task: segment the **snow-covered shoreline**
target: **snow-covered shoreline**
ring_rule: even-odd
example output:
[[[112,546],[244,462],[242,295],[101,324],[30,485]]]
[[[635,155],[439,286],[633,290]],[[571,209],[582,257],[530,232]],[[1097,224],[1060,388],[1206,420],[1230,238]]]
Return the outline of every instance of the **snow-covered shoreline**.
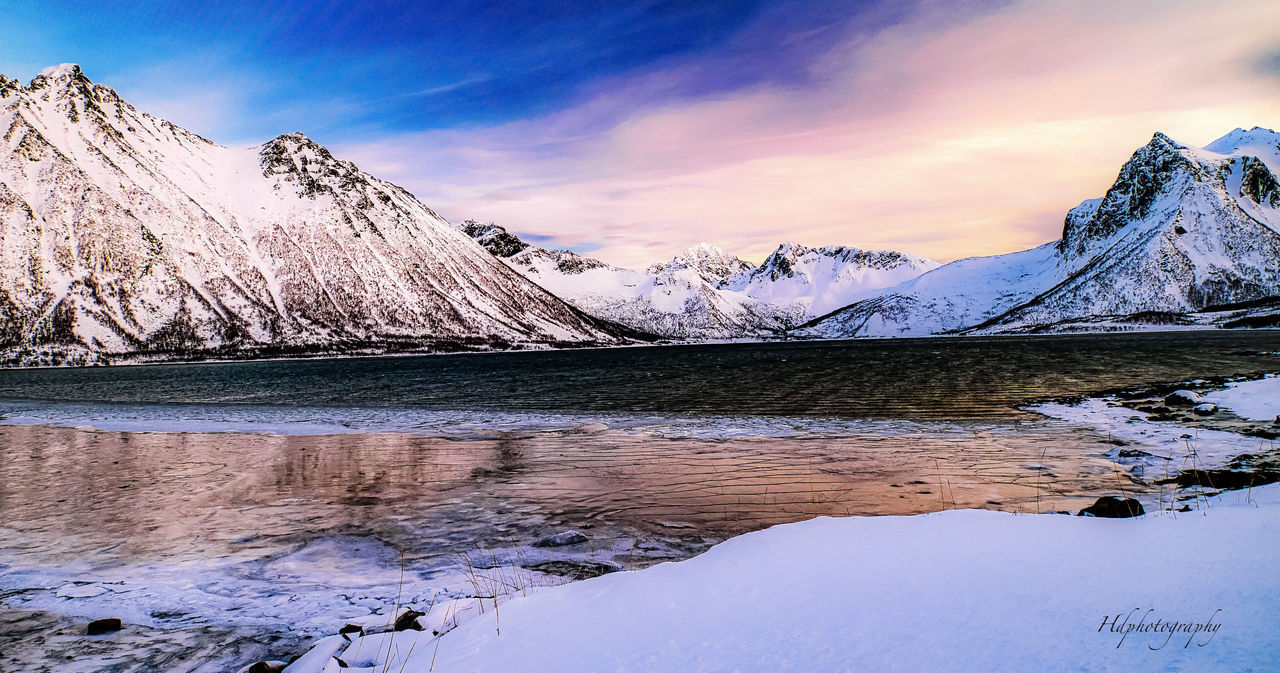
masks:
[[[818,518],[735,537],[694,558],[533,592],[489,608],[437,639],[431,632],[406,631],[327,641],[320,645],[350,667],[343,670],[464,671],[824,671],[1235,670],[1272,670],[1280,660],[1280,633],[1272,627],[1272,599],[1280,590],[1280,486],[1221,494],[1191,514],[1164,513],[1123,520],[962,510],[906,517]],[[341,666],[332,656],[312,656],[285,669],[294,673],[336,670]]]

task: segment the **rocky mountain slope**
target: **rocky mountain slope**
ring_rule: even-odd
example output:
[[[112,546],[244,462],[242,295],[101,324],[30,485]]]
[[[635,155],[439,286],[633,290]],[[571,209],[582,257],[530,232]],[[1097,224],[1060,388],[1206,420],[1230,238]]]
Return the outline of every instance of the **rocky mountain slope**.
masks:
[[[809,248],[793,243],[783,244],[758,267],[703,242],[667,261],[642,270],[624,269],[566,250],[549,250],[528,244],[498,225],[465,222],[462,230],[525,276],[588,313],[641,330],[675,338],[706,339],[750,338],[777,334],[833,308],[843,306],[938,266],[933,261],[898,252],[862,250],[837,246]]]
[[[508,268],[401,188],[364,173],[301,134],[283,135],[255,149],[228,149],[134,108],[109,88],[92,82],[74,65],[62,65],[36,77],[26,86],[0,75],[0,360],[10,364],[84,363],[143,358],[377,350],[621,343],[625,330],[580,312]]]
[[[1201,324],[1257,326],[1280,323],[1280,161],[1280,134],[1267,129],[1236,130],[1200,150],[1186,146],[1158,133],[1126,163],[1104,197],[1085,201],[1067,214],[1061,240],[1031,250],[991,257],[958,260],[802,326],[801,336],[829,338],[1086,330]]]

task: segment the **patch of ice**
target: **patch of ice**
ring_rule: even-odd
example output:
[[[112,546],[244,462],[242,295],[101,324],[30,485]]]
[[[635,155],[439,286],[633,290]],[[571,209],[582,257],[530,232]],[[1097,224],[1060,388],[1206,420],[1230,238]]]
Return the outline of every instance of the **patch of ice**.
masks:
[[[1078,404],[1044,403],[1027,408],[1048,417],[1091,426],[1116,438],[1139,444],[1143,450],[1153,455],[1146,462],[1172,473],[1184,468],[1203,467],[1221,464],[1238,455],[1257,451],[1260,439],[1231,432],[1193,428],[1172,423],[1151,422],[1146,420],[1147,414],[1124,407],[1106,399],[1090,398]]]

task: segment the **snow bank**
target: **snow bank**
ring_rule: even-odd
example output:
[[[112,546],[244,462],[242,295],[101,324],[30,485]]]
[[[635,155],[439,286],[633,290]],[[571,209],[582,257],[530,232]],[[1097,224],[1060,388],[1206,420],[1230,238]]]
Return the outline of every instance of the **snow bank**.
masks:
[[[830,671],[1233,670],[1276,670],[1280,662],[1280,631],[1273,628],[1274,597],[1280,594],[1280,489],[1268,487],[1222,495],[1200,512],[1117,520],[965,510],[910,517],[824,518],[780,526],[732,539],[693,559],[574,583],[511,600],[436,640],[430,633],[383,635],[378,644],[391,653],[389,671]]]
[[[1270,421],[1280,417],[1280,378],[1273,376],[1257,380],[1228,383],[1226,389],[1209,393],[1203,396],[1204,401],[1230,411],[1242,418],[1258,421]]]

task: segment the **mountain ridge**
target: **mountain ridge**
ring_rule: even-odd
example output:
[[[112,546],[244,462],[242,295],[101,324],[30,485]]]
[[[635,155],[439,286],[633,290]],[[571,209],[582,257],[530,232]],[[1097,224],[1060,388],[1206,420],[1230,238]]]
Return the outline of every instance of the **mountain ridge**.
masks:
[[[693,341],[779,338],[834,338],[1093,331],[1201,326],[1278,326],[1280,313],[1280,134],[1262,127],[1238,128],[1202,148],[1187,147],[1159,131],[1127,160],[1106,192],[1067,211],[1059,240],[1024,251],[959,260],[943,265],[902,252],[782,243],[757,266],[704,242],[643,269],[623,269],[569,250],[543,249],[492,223],[451,224],[403,188],[370,175],[298,131],[250,148],[230,149],[133,107],[109,87],[93,82],[73,63],[44,70],[27,84],[0,76],[0,365],[91,364],[149,360],[410,351],[616,345],[667,338]]]
[[[107,86],[93,83],[71,64],[37,75],[26,88],[6,77],[0,84],[0,122],[4,152],[0,154],[0,270],[0,359],[13,364],[99,363],[137,359],[291,352],[330,352],[556,345],[614,345],[628,342],[638,333],[585,314],[510,270],[403,189],[363,172],[300,133],[284,134],[252,149],[229,149],[132,107]]]
[[[791,241],[780,245],[759,265],[753,265],[709,243],[700,243],[676,254],[670,261],[654,263],[642,270],[621,268],[568,250],[550,250],[529,244],[497,224],[466,221],[459,227],[528,278],[592,314],[642,330],[672,338],[713,340],[774,337],[831,305],[841,305],[937,266],[936,262],[897,251],[864,250],[845,246],[805,247]]]
[[[1249,130],[1237,129],[1204,148],[1190,148],[1159,132],[1133,154],[1103,197],[1086,200],[1066,214],[1061,239],[1029,250],[988,257],[957,260],[867,300],[834,311],[800,326],[801,335],[818,338],[1036,332],[1048,330],[1121,328],[1152,324],[1153,316],[1166,314],[1174,325],[1230,323],[1248,317],[1214,308],[1252,302],[1263,306],[1280,291],[1280,186],[1276,186],[1275,172],[1280,165],[1280,133],[1257,127]],[[1256,314],[1248,320],[1267,322]]]

